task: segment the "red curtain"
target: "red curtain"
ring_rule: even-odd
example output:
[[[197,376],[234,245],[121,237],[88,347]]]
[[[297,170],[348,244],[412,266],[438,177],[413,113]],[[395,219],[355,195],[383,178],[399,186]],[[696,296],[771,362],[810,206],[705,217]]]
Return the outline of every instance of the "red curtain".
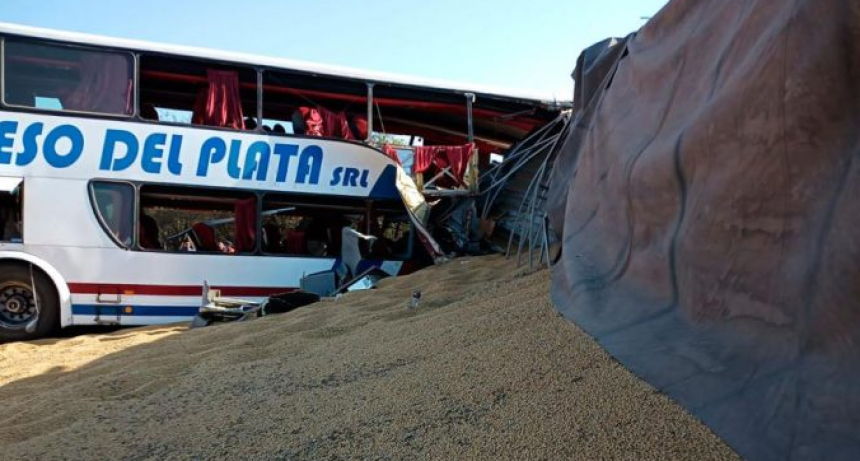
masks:
[[[235,225],[234,242],[236,251],[241,253],[254,251],[255,247],[256,233],[256,199],[252,197],[247,199],[237,201],[234,206],[235,219],[234,221]]]
[[[192,123],[210,126],[223,127],[238,129],[244,129],[244,119],[241,102],[238,72],[234,71],[226,71],[207,69],[208,88],[199,92],[192,116]]]
[[[333,112],[322,108],[318,108],[324,120],[324,134],[329,137],[334,137],[347,140],[353,140],[355,139],[349,126],[348,120],[344,112]]]
[[[349,140],[356,140],[349,126],[348,118],[344,112],[335,112],[322,108],[315,108],[301,107],[300,110],[306,125],[306,135],[311,136],[331,137]]]
[[[451,172],[456,177],[456,181],[458,185],[462,184],[463,177],[474,150],[474,144],[470,143],[460,146],[424,146],[415,148],[415,159],[413,165],[413,172],[418,173],[423,173],[429,169],[431,165],[434,165],[440,170],[451,165]]]
[[[61,100],[65,109],[114,114],[132,114],[132,81],[128,59],[124,56],[96,53],[85,53],[81,60],[79,85],[67,96]]]
[[[382,151],[389,157],[397,163],[402,166],[402,164],[397,154],[397,152],[395,148],[388,144],[384,144],[382,147]]]
[[[368,121],[366,117],[358,115],[354,115],[350,118],[355,129],[355,136],[360,140],[366,140],[368,137]]]
[[[414,148],[414,160],[412,169],[414,173],[423,173],[429,169],[436,154],[438,148],[435,146],[422,146]]]
[[[210,226],[201,222],[193,224],[192,229],[197,241],[198,246],[197,251],[218,251],[218,246],[214,231]]]
[[[468,144],[447,149],[447,156],[448,162],[452,167],[452,172],[456,178],[458,184],[462,184],[464,175],[471,157],[474,152],[474,146],[473,142]]]
[[[320,137],[325,136],[323,125],[324,125],[323,118],[318,110],[314,108],[300,107],[300,111],[306,127],[305,135],[310,136],[318,136]]]
[[[286,252],[289,254],[305,254],[305,232],[291,230],[287,230],[285,235],[286,247]]]

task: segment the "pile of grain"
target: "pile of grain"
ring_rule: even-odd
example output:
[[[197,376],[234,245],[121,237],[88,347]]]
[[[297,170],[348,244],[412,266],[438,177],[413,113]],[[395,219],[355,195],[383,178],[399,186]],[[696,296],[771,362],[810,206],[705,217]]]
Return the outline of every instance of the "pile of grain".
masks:
[[[201,459],[298,460],[533,459],[730,460],[738,457],[703,425],[613,361],[593,340],[554,312],[548,298],[548,272],[518,273],[499,256],[458,260],[405,277],[387,280],[379,290],[357,293],[278,316],[190,331],[178,326],[123,330],[116,333],[0,346],[0,459]],[[405,309],[414,288],[424,292],[419,309]]]

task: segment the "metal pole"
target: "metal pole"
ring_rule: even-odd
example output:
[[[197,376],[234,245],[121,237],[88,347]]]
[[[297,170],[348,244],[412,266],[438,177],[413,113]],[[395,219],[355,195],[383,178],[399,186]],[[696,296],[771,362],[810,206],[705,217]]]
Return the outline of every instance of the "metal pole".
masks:
[[[548,268],[552,268],[552,263],[550,255],[549,238],[549,221],[548,214],[544,211],[543,235],[545,251],[546,251],[546,263]]]
[[[473,115],[473,110],[472,106],[475,101],[476,97],[474,93],[465,93],[466,100],[467,114],[467,124],[468,142],[473,144],[474,140]]]
[[[374,83],[366,82],[367,88],[367,137],[366,142],[370,142],[372,138],[373,126],[373,93]]]
[[[257,85],[257,109],[255,115],[257,119],[257,125],[255,129],[257,131],[262,131],[264,111],[263,108],[264,97],[263,92],[263,87],[264,83],[263,74],[261,70],[257,69],[256,75]]]

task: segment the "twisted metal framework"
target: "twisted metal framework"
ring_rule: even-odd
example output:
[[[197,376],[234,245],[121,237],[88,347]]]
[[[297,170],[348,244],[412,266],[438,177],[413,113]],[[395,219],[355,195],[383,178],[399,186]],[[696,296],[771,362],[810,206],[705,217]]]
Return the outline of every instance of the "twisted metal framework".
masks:
[[[532,176],[520,202],[511,224],[505,255],[511,257],[515,235],[517,239],[517,258],[518,266],[522,264],[523,249],[528,248],[528,260],[530,268],[534,266],[534,249],[539,246],[538,261],[550,265],[549,249],[550,241],[547,214],[543,207],[548,187],[550,165],[561,142],[565,138],[571,118],[571,111],[565,111],[554,120],[534,132],[507,153],[502,162],[494,165],[480,176],[481,192],[479,199],[482,219],[487,219],[499,198],[514,193],[510,187],[512,179],[521,174],[528,174],[526,170],[537,162],[538,166],[536,173]]]

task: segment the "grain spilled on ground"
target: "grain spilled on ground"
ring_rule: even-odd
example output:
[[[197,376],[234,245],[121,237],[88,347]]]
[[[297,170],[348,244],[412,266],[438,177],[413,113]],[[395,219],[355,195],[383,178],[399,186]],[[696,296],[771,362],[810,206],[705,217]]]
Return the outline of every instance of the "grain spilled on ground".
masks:
[[[379,290],[357,293],[278,316],[190,331],[178,326],[123,330],[115,333],[0,346],[0,459],[78,460],[95,459],[165,460],[172,459],[310,460],[531,459],[732,460],[738,457],[703,425],[624,369],[578,328],[556,315],[550,303],[548,272],[519,273],[498,256],[458,260],[405,277],[386,280]],[[424,293],[418,310],[405,309],[413,289]]]

